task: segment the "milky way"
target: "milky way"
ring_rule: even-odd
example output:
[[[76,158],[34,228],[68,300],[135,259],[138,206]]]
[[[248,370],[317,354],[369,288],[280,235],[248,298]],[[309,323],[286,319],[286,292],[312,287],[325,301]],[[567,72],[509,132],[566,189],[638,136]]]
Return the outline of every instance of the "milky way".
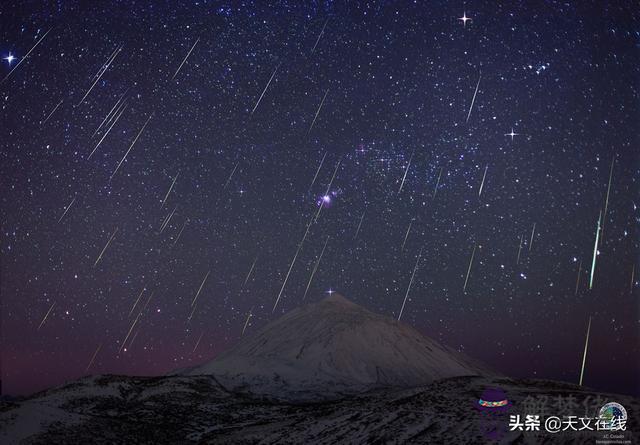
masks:
[[[624,2],[592,6],[552,2],[527,5],[486,2],[301,3],[198,3],[179,7],[169,3],[131,7],[105,2],[3,5],[1,52],[1,218],[2,376],[4,393],[27,393],[90,373],[156,374],[205,361],[288,310],[336,291],[374,311],[393,317],[510,375],[579,382],[587,324],[591,327],[583,384],[601,389],[640,394],[639,307],[635,273],[638,249],[638,51],[640,44],[638,13]]]

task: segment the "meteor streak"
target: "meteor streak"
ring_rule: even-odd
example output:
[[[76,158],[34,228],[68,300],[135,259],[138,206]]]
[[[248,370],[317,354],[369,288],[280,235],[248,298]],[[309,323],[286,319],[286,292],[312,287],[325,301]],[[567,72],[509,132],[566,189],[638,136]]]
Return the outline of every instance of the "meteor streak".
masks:
[[[473,261],[476,248],[476,245],[474,245],[467,272],[463,288],[463,291],[466,292],[466,289]]]
[[[162,222],[162,224],[160,227],[160,233],[164,232],[165,226],[166,228],[168,223],[169,225],[169,221],[175,212],[178,207],[179,206],[175,206],[173,209],[173,211],[166,216]]]
[[[398,193],[398,194],[401,193],[406,177],[410,167],[413,156],[413,153],[410,158],[406,169],[405,170],[400,187]]]
[[[192,351],[192,353],[195,353],[195,351],[197,348],[204,334],[204,330],[199,337]]]
[[[325,192],[323,196],[327,196],[329,193],[333,182],[337,173],[339,167],[341,163],[341,157],[338,161],[334,170],[334,172]],[[319,207],[316,215],[313,221],[316,222],[324,205],[324,200],[322,200]],[[308,225],[307,230],[307,232],[309,227]],[[306,232],[305,235],[306,237]]]
[[[485,168],[484,174],[482,180],[479,191],[478,195],[480,198],[480,196],[482,192],[486,176],[488,168],[488,164]]]
[[[295,254],[291,263],[275,302],[271,313],[275,312],[275,310],[281,297],[283,291],[285,287],[294,264],[301,249],[303,245],[310,228],[314,221],[313,213],[312,217],[308,223],[304,234],[298,246]],[[316,220],[319,213],[315,215]],[[341,162],[339,160],[338,164]]]
[[[253,114],[259,105],[263,97],[274,77],[277,71],[280,66],[280,64],[279,64],[274,71],[269,80],[263,91],[251,112],[251,116]]]
[[[129,349],[131,349],[134,342],[138,335],[140,331],[140,328],[138,328],[135,332],[130,342],[129,343]]]
[[[406,234],[404,238],[404,240],[401,247],[401,252],[403,252],[407,239],[409,235],[412,224],[413,221],[411,221],[406,232]]]
[[[243,336],[248,325],[249,321],[252,316],[252,313],[253,307],[252,307],[249,312],[246,320],[243,327],[242,331],[241,336]]]
[[[182,227],[177,236],[174,242],[173,241],[172,247],[175,246],[175,245],[180,238],[183,231],[188,221],[188,219],[186,219],[183,223]]]
[[[532,229],[532,231],[530,239],[529,247],[529,251],[531,251],[535,231],[536,223],[534,223]]]
[[[440,170],[436,184],[434,188],[433,198],[435,198],[440,181],[443,168],[442,166],[440,169]]]
[[[4,83],[5,80],[9,78],[14,71],[28,58],[31,53],[41,42],[47,35],[51,30],[51,27],[34,45],[27,53],[14,67],[0,82],[0,84]]]
[[[518,251],[517,260],[516,264],[519,264],[520,256],[521,256],[521,252],[522,248],[523,240],[524,235],[521,235],[520,240],[519,248]]]
[[[102,257],[108,247],[115,236],[118,230],[118,228],[116,228],[106,244],[101,252],[93,266],[95,268],[98,263]]]
[[[127,100],[125,97],[129,89],[129,87],[121,96],[119,99],[121,101],[117,106],[116,108],[110,116],[108,116],[106,121],[104,124],[105,127],[111,123],[114,118],[115,116],[116,118],[117,113],[121,108],[125,106]]]
[[[419,262],[421,258],[422,249],[421,249],[411,276],[409,284],[406,292],[400,312],[398,317],[398,321],[400,321],[410,290],[414,279],[415,274],[418,268]]]
[[[160,233],[162,233],[167,226],[169,222],[173,216],[176,210],[177,210],[177,206],[175,206],[173,211],[169,214],[162,226],[160,230]]]
[[[124,101],[122,107],[113,121],[98,143],[96,145],[93,150],[86,159],[90,159],[100,145],[110,132],[114,125],[116,124],[126,108],[126,104]]]
[[[307,294],[314,276],[317,270],[328,242],[329,238],[327,235],[327,239],[326,239],[322,250],[320,255],[317,260],[312,271],[310,278],[307,285],[303,296],[303,300],[305,300]]]
[[[256,255],[256,256],[245,279],[243,283],[243,287],[245,286],[248,281],[253,271],[259,256],[260,255]]]
[[[54,302],[49,309],[43,318],[37,329],[38,330],[42,327],[49,315],[55,305],[55,302]]]
[[[48,115],[45,119],[44,121],[41,121],[41,125],[46,123],[49,119],[55,112],[58,108],[63,102],[63,100],[60,100],[58,103]]]
[[[129,148],[119,163],[117,167],[111,176],[110,179],[111,180],[117,172],[124,161],[135,144],[147,125],[150,120],[153,116],[153,112],[147,120],[140,130],[137,135],[134,139]]]
[[[97,348],[92,357],[90,361],[85,370],[85,372],[87,372],[94,362],[95,359],[102,346],[102,342]]]
[[[291,262],[281,288],[279,292],[273,307],[272,312],[274,312],[277,306],[287,282],[298,255],[302,247],[304,240],[304,236],[303,239],[299,244],[297,248],[296,252]],[[305,232],[305,238],[308,231],[308,229],[311,223],[307,227],[307,232]]]
[[[354,240],[356,239],[358,235],[364,218],[366,211],[363,211],[363,213],[360,219],[360,221],[357,228],[356,232],[354,236]]]
[[[141,312],[140,312],[135,319],[132,324],[125,338],[121,344],[119,350],[118,349],[118,354],[120,354],[125,345],[139,318],[141,314]]]
[[[479,86],[481,78],[481,73],[480,71],[479,77],[475,90],[470,107],[468,113],[466,120],[467,124],[468,123],[473,107],[475,101]]]
[[[161,209],[162,209],[168,197],[172,190],[179,175],[179,172],[178,172],[171,185],[168,191],[163,200],[161,205]]]
[[[232,178],[239,164],[239,162],[237,162],[230,175],[224,185],[223,190],[225,190]]]
[[[308,191],[308,193],[310,192],[318,176],[320,170],[323,164],[327,154],[327,152],[325,152],[323,156],[316,172],[313,179]]]
[[[210,271],[208,271],[203,280],[192,302],[192,306],[194,306],[199,295],[210,273]]]
[[[75,196],[66,208],[61,216],[58,220],[57,222],[60,223],[60,222],[64,217],[75,201],[76,200]]]
[[[606,197],[604,211],[604,217],[606,218],[607,209],[608,207],[609,197],[611,186],[613,169],[615,160],[615,155],[612,160],[610,168],[610,172],[608,184]]]
[[[96,78],[93,83],[82,98],[76,105],[76,107],[82,104],[84,100],[90,93],[94,87],[108,69],[122,49],[122,46],[118,46],[112,53],[105,64],[102,65],[98,72],[94,77]]]
[[[579,385],[582,386],[585,365],[588,346],[590,332],[591,320],[591,315],[589,318],[588,327],[586,335],[585,345],[584,348],[582,364],[580,376]]]
[[[607,190],[604,209],[603,215],[602,226],[602,230],[603,236],[604,234],[604,228],[606,221],[607,212],[610,192],[611,187],[613,170],[614,164],[616,158],[614,154],[614,156],[612,160],[610,168],[610,172]],[[602,237],[604,240],[604,236]]]
[[[323,105],[327,95],[329,91],[329,89],[327,89],[317,110],[313,120],[308,131],[307,132],[307,136],[308,136],[312,129],[318,116],[321,109]]]
[[[580,260],[579,266],[576,283],[574,295],[577,295],[579,287],[581,272],[582,260]]]
[[[130,317],[138,303],[139,302],[142,295],[146,289],[143,287],[133,306],[130,311],[130,312],[128,316]]]
[[[600,231],[601,227],[601,221],[602,213],[601,211],[597,223],[596,236],[594,246],[592,264],[590,275],[589,289],[592,289],[594,274],[596,265],[597,251]]]
[[[322,29],[318,36],[316,41],[313,47],[311,54],[313,54],[324,32],[327,24],[329,20],[327,19],[324,24]]]
[[[92,135],[92,137],[102,129],[103,125],[108,124],[111,120],[117,113],[120,107],[122,99],[123,99],[126,94],[128,90],[120,96],[120,97],[105,117],[101,123],[96,129]]]
[[[197,44],[199,42],[200,38],[198,38],[193,45],[174,74],[171,80],[173,80],[177,75],[188,58]]]
[[[253,262],[243,283],[240,288],[239,294],[242,294],[242,292],[250,277],[253,271],[259,256],[259,253],[255,258]]]
[[[189,322],[192,318],[195,312],[197,305],[193,305],[193,308],[188,318],[188,320]]]

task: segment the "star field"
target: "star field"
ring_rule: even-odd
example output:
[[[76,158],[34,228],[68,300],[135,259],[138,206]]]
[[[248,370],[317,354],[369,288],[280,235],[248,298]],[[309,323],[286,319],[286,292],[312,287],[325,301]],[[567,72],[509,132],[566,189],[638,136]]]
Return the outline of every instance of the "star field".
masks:
[[[266,3],[196,2],[188,5],[60,2],[50,5],[22,3],[0,10],[1,29],[1,232],[2,368],[3,392],[25,394],[90,373],[157,374],[206,361],[283,313],[336,291],[371,310],[397,318],[405,301],[401,321],[511,376],[578,381],[588,319],[593,317],[584,384],[595,388],[639,395],[638,222],[638,51],[640,39],[637,11],[624,4],[498,4],[494,2]],[[591,290],[589,286],[599,216],[602,223]]]

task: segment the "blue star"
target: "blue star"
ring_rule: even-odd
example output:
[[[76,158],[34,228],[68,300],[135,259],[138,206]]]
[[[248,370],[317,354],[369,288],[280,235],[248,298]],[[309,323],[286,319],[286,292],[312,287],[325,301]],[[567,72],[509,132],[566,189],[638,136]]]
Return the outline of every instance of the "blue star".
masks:
[[[9,65],[13,64],[11,63],[16,59],[10,52],[9,55],[3,58],[3,59],[7,61]]]

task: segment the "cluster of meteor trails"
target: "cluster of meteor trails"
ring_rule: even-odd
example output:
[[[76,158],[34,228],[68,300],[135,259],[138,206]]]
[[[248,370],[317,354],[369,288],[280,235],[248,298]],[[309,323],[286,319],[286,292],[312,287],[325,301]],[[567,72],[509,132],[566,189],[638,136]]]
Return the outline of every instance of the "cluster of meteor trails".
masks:
[[[95,154],[120,120],[128,105],[127,90],[118,99],[94,131],[92,137],[98,136],[97,142],[87,157],[88,160]],[[311,218],[306,228],[304,235],[292,260],[273,307],[273,312],[276,309],[296,260],[312,225],[316,223],[321,213],[325,201],[322,201],[320,206],[311,213]],[[123,46],[119,45],[112,52],[93,77],[88,88],[75,107],[82,105],[122,51]],[[139,130],[113,171],[109,179],[112,180],[128,157],[153,117],[152,112]],[[138,311],[125,337],[120,343],[118,354],[124,349],[144,310],[153,296],[153,291],[147,299],[142,311]],[[275,77],[281,64],[277,64],[251,110],[250,115],[256,111]],[[197,308],[198,299],[211,272],[208,270],[196,292],[191,304],[191,311],[187,320],[191,320]],[[99,264],[118,233],[117,226],[110,235],[93,264],[94,268]],[[51,29],[45,33],[5,77],[2,82],[6,81],[14,72],[31,54],[49,33]],[[198,37],[190,48],[173,74],[170,80],[175,80],[193,52],[200,40]],[[329,92],[328,87],[320,101],[307,132],[308,136],[320,114]],[[327,237],[321,254],[318,258],[306,287],[304,298],[307,294],[330,238]],[[161,209],[163,209],[181,173],[177,172],[161,202]],[[45,125],[64,102],[62,98],[40,123]],[[159,231],[162,233],[176,212],[177,206],[165,217]],[[75,196],[64,209],[57,223],[61,223],[76,201]],[[142,288],[129,313],[129,317],[132,316],[147,288]],[[326,20],[311,52],[314,52],[327,26],[328,20]],[[38,327],[39,330],[46,321],[55,306],[54,302],[44,316]],[[247,283],[259,258],[256,256],[249,270],[243,286]],[[340,165],[339,160],[325,194],[327,197]],[[97,348],[86,369],[88,371],[102,347],[102,342]],[[239,165],[237,162],[224,185],[223,190],[227,187]],[[310,186],[310,190],[314,184],[326,156],[326,151]],[[183,224],[173,244],[177,243],[188,222],[188,218]],[[244,334],[252,314],[253,308],[248,313],[242,332]],[[193,350],[197,349],[201,335]],[[131,340],[135,339],[135,334]]]
[[[281,301],[292,271],[309,235],[311,228],[319,222],[323,210],[331,199],[332,188],[342,162],[341,158],[336,162],[322,198],[309,208],[307,222],[301,229],[302,235],[294,251],[279,289],[273,300],[272,313],[275,313]],[[92,134],[95,144],[87,156],[89,160],[100,148],[120,120],[129,104],[126,90],[112,106]],[[613,157],[603,207],[598,216],[595,226],[594,241],[588,287],[593,288],[598,255],[604,232],[616,157]],[[130,347],[139,331],[135,329],[144,311],[153,297],[153,292],[148,293],[145,304],[140,304],[147,289],[143,287],[130,310],[128,316],[131,321],[130,327],[119,344],[118,354]],[[123,50],[123,45],[118,45],[110,54],[88,84],[86,91],[74,106],[79,107],[84,103],[107,71],[117,64],[116,60]],[[474,261],[483,246],[474,242],[469,248],[468,262],[464,261],[467,267],[461,266],[461,291],[466,293],[470,282],[473,278]],[[113,179],[125,162],[155,115],[152,111],[146,118],[112,172],[109,180]],[[424,248],[421,247],[410,275],[396,320],[401,320],[410,299],[411,289],[419,270]],[[268,68],[270,74],[263,87],[256,94],[249,115],[255,115],[284,62]],[[532,220],[530,233],[520,233],[518,246],[514,245],[513,262],[519,265],[524,245],[531,251],[536,231],[536,222]],[[467,124],[472,117],[475,104],[481,94],[482,72],[478,71],[477,82],[469,89],[474,93],[470,96],[468,109],[464,119]],[[331,238],[327,236],[314,263],[301,300],[305,300]],[[200,296],[211,273],[209,269],[194,290],[188,322],[192,319],[197,310]],[[32,53],[52,30],[47,30],[2,80],[0,84],[8,80],[22,64],[32,57]],[[318,104],[306,133],[308,137],[322,112],[331,89],[327,87],[318,99]],[[201,38],[196,38],[171,77],[172,81],[176,79],[194,54]],[[481,200],[488,191],[486,185],[491,169],[489,163],[482,168],[482,178],[477,185],[477,198]],[[94,268],[101,262],[118,233],[118,228],[114,227],[93,264]],[[401,197],[414,157],[415,151],[409,158],[398,181],[399,186],[395,194]],[[164,208],[180,176],[176,171],[160,204],[160,210]],[[327,155],[325,151],[310,182],[308,193],[312,190],[326,161]],[[589,318],[580,377],[581,385],[583,376],[592,319]],[[159,229],[161,234],[172,219],[177,209],[177,204],[168,212]],[[61,98],[40,123],[45,124],[66,101]],[[259,259],[257,254],[250,266],[240,292],[244,289],[254,270]],[[353,239],[357,239],[367,214],[365,209],[359,217]],[[413,220],[411,218],[399,249],[403,252],[412,229]],[[311,50],[312,55],[326,31],[328,19],[323,25]],[[435,186],[431,198],[436,198],[444,167],[439,167]],[[74,206],[75,197],[64,208],[58,220],[59,224]],[[103,346],[99,343],[85,370],[90,370]],[[247,313],[242,330],[243,336],[254,314],[254,306]],[[48,309],[38,326],[38,330],[44,325],[55,306],[55,301]],[[577,294],[583,269],[583,262],[580,258],[575,290]],[[240,165],[237,161],[223,186],[225,190]],[[512,141],[519,135],[513,128],[503,135]],[[185,219],[173,245],[177,243],[189,220]],[[460,19],[465,27],[470,19],[465,13]],[[202,338],[202,333],[192,350],[196,350]],[[632,287],[635,270],[635,266],[632,272]]]

